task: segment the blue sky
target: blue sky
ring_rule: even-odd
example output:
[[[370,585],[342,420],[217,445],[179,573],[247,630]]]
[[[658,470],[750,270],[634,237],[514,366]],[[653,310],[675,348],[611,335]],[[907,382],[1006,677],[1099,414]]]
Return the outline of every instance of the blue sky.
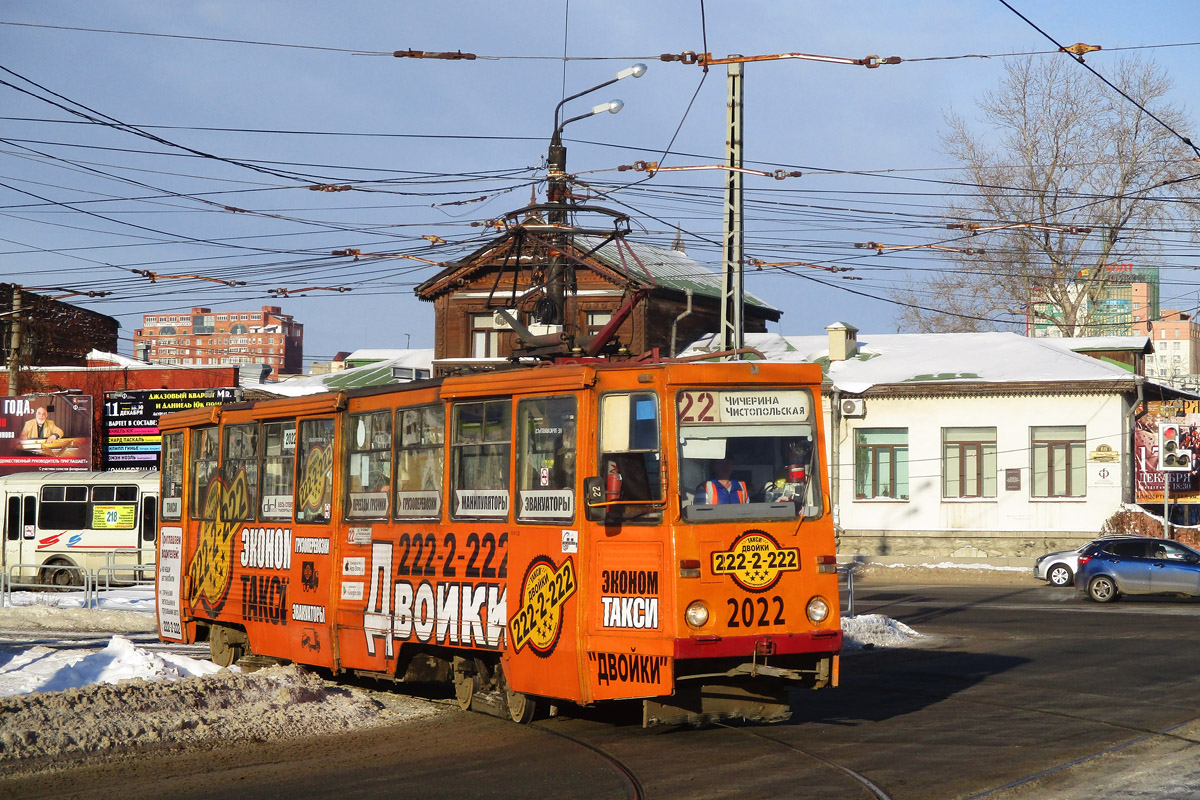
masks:
[[[676,167],[723,160],[726,70],[660,62],[658,54],[707,50],[718,56],[800,52],[853,58],[900,55],[904,62],[875,69],[790,60],[746,66],[746,165],[804,171],[802,179],[747,178],[747,256],[769,262],[794,261],[855,267],[859,281],[812,269],[749,271],[746,289],[783,309],[782,333],[809,335],[840,319],[869,332],[894,332],[896,306],[886,299],[891,286],[911,268],[946,266],[921,250],[882,256],[852,247],[856,241],[907,244],[945,238],[937,218],[955,172],[937,145],[945,109],[972,115],[975,98],[999,80],[1005,53],[1050,51],[1049,41],[997,0],[925,2],[704,2],[695,0],[486,3],[151,2],[48,0],[0,5],[0,24],[0,35],[0,106],[0,281],[112,294],[76,302],[120,319],[125,355],[142,314],[201,305],[234,311],[277,304],[306,325],[305,360],[327,359],[341,349],[433,346],[433,306],[415,300],[411,288],[438,269],[414,258],[348,260],[330,255],[337,248],[447,260],[477,247],[485,230],[470,223],[498,216],[544,194],[544,158],[556,102],[642,60],[648,72],[568,105],[569,116],[614,97],[624,100],[623,112],[580,121],[567,128],[568,168],[633,218],[638,238],[668,246],[680,225],[689,254],[715,268],[719,262],[722,176],[717,172],[661,173],[651,180],[615,167],[645,159]],[[1087,63],[1109,72],[1122,47],[1145,47],[1176,83],[1172,101],[1183,108],[1198,89],[1197,46],[1161,47],[1200,40],[1195,8],[1185,2],[1009,2],[1064,45],[1080,41],[1104,46]],[[1195,307],[1190,250],[1176,248],[1164,274],[1163,307]],[[475,61],[413,60],[381,55],[404,49],[475,52]],[[45,100],[108,117],[109,127],[68,113]],[[314,182],[354,186],[347,192],[311,192]],[[172,35],[153,37],[62,28],[86,28]],[[117,121],[167,141],[155,141],[116,126]],[[438,236],[452,244],[431,246],[424,236]],[[158,273],[154,283],[134,270]]]

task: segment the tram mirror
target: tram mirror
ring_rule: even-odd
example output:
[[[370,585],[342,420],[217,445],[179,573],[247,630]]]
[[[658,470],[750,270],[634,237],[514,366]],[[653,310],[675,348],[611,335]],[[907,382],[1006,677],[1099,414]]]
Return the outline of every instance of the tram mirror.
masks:
[[[681,450],[683,458],[690,459],[713,459],[718,460],[726,458],[726,439],[689,438],[683,442]]]
[[[603,521],[606,515],[606,507],[602,505],[593,505],[603,503],[605,499],[604,482],[601,477],[590,477],[584,479],[584,495],[585,517],[588,521],[593,522]]]

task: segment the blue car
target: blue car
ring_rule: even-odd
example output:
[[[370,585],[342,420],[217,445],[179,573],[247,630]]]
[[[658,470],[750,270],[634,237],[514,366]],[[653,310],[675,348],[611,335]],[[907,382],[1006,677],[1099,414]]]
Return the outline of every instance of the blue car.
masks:
[[[1096,541],[1086,546],[1080,551],[1074,583],[1077,589],[1083,592],[1093,601],[1103,603],[1112,602],[1122,595],[1149,594],[1170,594],[1200,597],[1200,552],[1174,541],[1151,537],[1121,536]]]

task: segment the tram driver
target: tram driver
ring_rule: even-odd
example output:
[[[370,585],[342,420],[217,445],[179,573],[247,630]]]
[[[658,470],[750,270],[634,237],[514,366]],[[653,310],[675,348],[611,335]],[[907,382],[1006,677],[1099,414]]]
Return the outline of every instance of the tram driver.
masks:
[[[744,504],[750,502],[749,493],[745,482],[732,477],[733,467],[732,460],[728,458],[722,458],[714,461],[712,465],[712,473],[714,477],[697,487],[696,496],[697,502],[710,505],[727,504]]]

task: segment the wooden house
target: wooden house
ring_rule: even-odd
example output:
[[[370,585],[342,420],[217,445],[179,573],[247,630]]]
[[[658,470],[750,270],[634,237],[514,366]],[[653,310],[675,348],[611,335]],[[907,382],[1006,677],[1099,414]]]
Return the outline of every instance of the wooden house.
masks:
[[[543,342],[562,338],[567,354],[585,355],[586,343],[614,320],[624,316],[602,353],[635,356],[656,349],[669,356],[705,334],[720,330],[721,274],[686,255],[681,248],[669,250],[621,238],[577,234],[552,247],[532,245],[518,233],[508,232],[416,287],[417,297],[435,303],[434,367],[436,375],[463,368],[489,368],[528,352],[529,342],[510,322],[506,314]],[[566,300],[561,325],[539,325],[539,305],[547,300],[547,268],[552,257],[566,266]],[[745,331],[765,333],[767,322],[779,320],[781,312],[747,293],[744,308]]]

